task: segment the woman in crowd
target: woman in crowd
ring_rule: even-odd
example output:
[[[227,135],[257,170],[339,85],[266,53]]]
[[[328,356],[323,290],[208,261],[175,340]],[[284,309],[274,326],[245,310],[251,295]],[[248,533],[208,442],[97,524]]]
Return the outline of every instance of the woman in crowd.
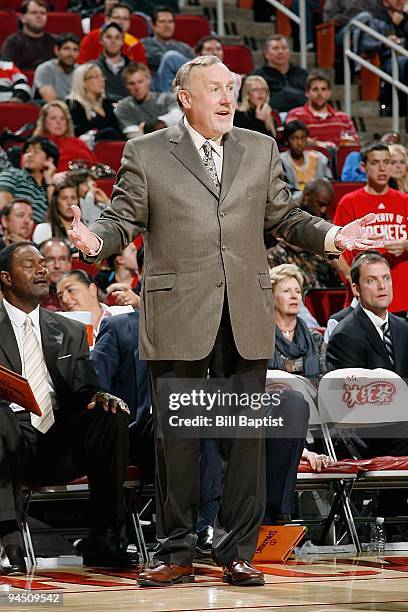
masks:
[[[57,170],[58,172],[68,170],[68,161],[79,159],[91,162],[97,162],[95,155],[81,139],[74,136],[74,129],[70,113],[66,104],[60,100],[55,100],[44,105],[41,109],[38,121],[33,136],[44,136],[55,143],[59,150],[60,155]]]
[[[98,295],[98,287],[87,273],[84,270],[78,269],[64,275],[57,285],[57,294],[62,306],[63,310],[68,312],[77,311],[90,311],[92,315],[92,320],[94,340],[96,340],[101,322],[105,317],[112,316],[112,312],[109,306],[100,302]]]
[[[279,142],[282,138],[282,134],[283,130],[279,115],[275,110],[274,112],[269,104],[270,97],[269,88],[264,78],[260,76],[248,76],[245,80],[242,89],[242,101],[235,113],[234,124],[239,127],[259,132],[266,135],[274,137]]]
[[[293,190],[295,197],[300,197],[306,184],[312,180],[318,178],[332,178],[332,174],[329,163],[329,159],[321,152],[313,150],[306,150],[308,137],[309,133],[307,127],[301,122],[296,120],[288,123],[284,130],[284,143],[288,146],[288,150],[280,154],[280,156],[286,178]]]
[[[87,134],[90,141],[104,139],[110,139],[121,140],[122,138],[119,125],[110,100],[105,97],[105,78],[100,68],[96,64],[89,63],[78,66],[75,70],[73,76],[71,91],[67,99],[67,103],[72,117],[76,136]]]
[[[276,320],[275,340],[276,344],[274,357],[267,363],[270,370],[281,370],[306,377],[314,386],[325,372],[322,336],[317,332],[311,332],[299,316],[302,297],[303,277],[298,267],[292,264],[283,264],[270,270]],[[305,447],[309,416],[309,406],[305,399],[290,391],[281,393],[281,402],[276,412],[283,417],[284,429],[280,437],[266,439],[267,504],[265,520],[272,523],[280,519],[286,520],[293,512],[293,502],[298,466],[301,459],[307,460],[316,471],[330,464],[332,460],[327,456],[314,453]]]
[[[107,293],[106,303],[110,305],[118,304],[123,305],[131,305],[135,307],[139,307],[139,297],[134,291],[138,285],[139,281],[138,274],[137,249],[132,241],[119,255],[112,255],[107,259],[108,269],[102,270],[95,276],[95,282],[101,290]],[[126,292],[128,297],[122,304],[122,300],[117,301],[118,292],[126,291],[131,288],[132,292]]]
[[[33,242],[39,244],[53,237],[60,238],[68,242],[67,230],[72,229],[73,214],[71,209],[72,205],[79,205],[79,197],[76,187],[69,183],[60,183],[55,188],[49,206],[47,216],[47,222],[38,224],[34,230],[33,235]]]
[[[408,154],[407,150],[403,145],[397,144],[390,144],[389,148],[391,155],[391,176],[396,182],[398,190],[404,193],[408,193]]]

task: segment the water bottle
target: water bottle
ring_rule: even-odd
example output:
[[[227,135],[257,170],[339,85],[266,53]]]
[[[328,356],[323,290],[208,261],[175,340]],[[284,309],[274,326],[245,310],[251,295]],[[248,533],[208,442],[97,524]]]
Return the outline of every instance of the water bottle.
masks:
[[[384,517],[377,517],[375,523],[371,527],[370,545],[369,550],[374,553],[379,554],[383,554],[385,549],[385,540]]]

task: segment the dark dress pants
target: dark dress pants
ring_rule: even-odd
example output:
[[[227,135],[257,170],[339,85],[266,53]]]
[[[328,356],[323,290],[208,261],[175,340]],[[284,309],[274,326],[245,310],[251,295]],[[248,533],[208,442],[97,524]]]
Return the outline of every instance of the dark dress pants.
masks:
[[[29,414],[25,412],[13,413],[9,407],[0,406],[0,522],[11,520],[21,521],[22,501],[22,482],[26,481],[38,484],[61,484],[84,475],[88,475],[90,486],[90,522],[92,527],[102,531],[119,523],[124,519],[123,485],[128,455],[128,415],[124,413],[111,414],[99,409],[82,411],[59,420],[44,435],[32,427]]]
[[[222,497],[215,524],[213,539],[213,557],[221,566],[234,559],[251,559],[256,548],[259,527],[262,521],[265,505],[265,465],[264,440],[261,431],[257,437],[219,439],[220,451],[225,463]],[[197,539],[196,531],[199,499],[200,465],[200,439],[176,439],[156,436],[157,535],[159,547],[154,560],[183,565],[190,564],[194,556]],[[210,376],[227,378],[245,376],[256,377],[260,389],[264,390],[267,365],[267,360],[246,360],[241,357],[235,345],[229,315],[227,300],[225,300],[222,318],[213,350],[206,358],[196,361],[149,361],[151,375],[154,411],[160,410],[157,393],[157,379],[162,378],[206,378],[209,371]]]

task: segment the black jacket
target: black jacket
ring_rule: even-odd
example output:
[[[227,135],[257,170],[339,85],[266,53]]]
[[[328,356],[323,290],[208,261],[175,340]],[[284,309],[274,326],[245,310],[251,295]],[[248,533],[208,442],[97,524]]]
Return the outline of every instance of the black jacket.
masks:
[[[307,76],[307,72],[302,68],[289,64],[288,73],[284,74],[266,64],[265,65],[253,71],[250,75],[258,75],[263,77],[266,81],[270,90],[270,105],[279,112],[286,112],[296,107],[304,105],[306,101],[305,91]]]

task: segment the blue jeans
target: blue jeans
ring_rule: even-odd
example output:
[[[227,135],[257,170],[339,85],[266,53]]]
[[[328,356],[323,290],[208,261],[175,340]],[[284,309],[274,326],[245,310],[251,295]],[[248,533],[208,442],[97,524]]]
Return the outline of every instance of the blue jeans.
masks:
[[[313,18],[313,11],[320,8],[320,0],[306,0],[306,24],[307,42],[314,42],[315,38]],[[299,0],[293,0],[292,3],[291,10],[299,16]]]
[[[153,91],[162,92],[168,92],[172,90],[173,81],[177,72],[182,65],[188,61],[188,59],[178,51],[170,50],[164,53],[161,59],[157,72],[153,77],[152,82],[152,87]]]

